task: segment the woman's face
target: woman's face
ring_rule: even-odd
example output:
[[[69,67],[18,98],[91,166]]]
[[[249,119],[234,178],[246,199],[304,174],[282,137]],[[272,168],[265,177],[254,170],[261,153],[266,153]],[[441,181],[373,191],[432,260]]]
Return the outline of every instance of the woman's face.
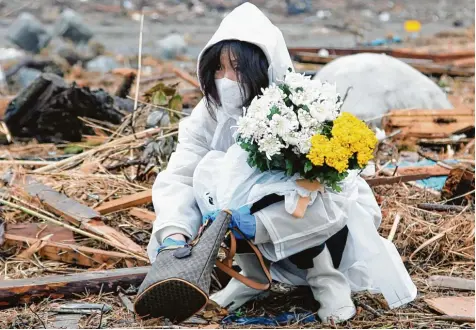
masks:
[[[234,54],[226,50],[223,50],[220,57],[220,65],[215,74],[215,79],[219,79],[226,78],[234,81],[238,81],[237,73],[238,69],[237,59],[235,58]]]

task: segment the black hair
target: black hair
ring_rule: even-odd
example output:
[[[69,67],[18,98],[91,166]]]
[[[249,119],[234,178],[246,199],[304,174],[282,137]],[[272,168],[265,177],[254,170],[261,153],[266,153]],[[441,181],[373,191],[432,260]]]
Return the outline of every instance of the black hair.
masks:
[[[215,74],[221,64],[220,57],[223,51],[228,52],[229,58],[232,53],[237,61],[237,78],[242,90],[242,94],[245,100],[243,106],[248,107],[254,97],[261,94],[261,89],[269,86],[268,69],[269,65],[266,56],[260,47],[250,43],[236,40],[225,40],[217,43],[205,51],[200,60],[198,73],[203,92],[209,106],[209,112],[213,115],[210,105],[220,106],[221,104],[215,82]]]

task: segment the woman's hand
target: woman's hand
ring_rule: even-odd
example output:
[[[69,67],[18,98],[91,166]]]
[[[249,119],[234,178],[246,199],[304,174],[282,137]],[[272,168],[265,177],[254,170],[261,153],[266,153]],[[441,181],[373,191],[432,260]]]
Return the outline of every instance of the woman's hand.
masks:
[[[230,210],[232,213],[232,218],[229,227],[230,229],[237,228],[241,231],[246,238],[251,239],[255,238],[256,230],[256,220],[255,216],[250,213],[250,206],[244,206],[236,210]],[[211,212],[203,216],[202,222],[205,223],[207,220],[214,221],[219,213],[219,211],[214,211],[216,212]],[[243,239],[242,235],[239,232],[233,231],[234,234],[237,239]]]

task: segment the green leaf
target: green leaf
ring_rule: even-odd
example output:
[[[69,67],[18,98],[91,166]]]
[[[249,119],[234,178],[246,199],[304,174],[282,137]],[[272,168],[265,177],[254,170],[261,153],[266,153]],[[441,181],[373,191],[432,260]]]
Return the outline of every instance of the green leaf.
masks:
[[[152,104],[158,105],[161,106],[167,106],[168,104],[167,97],[163,91],[159,90],[160,91],[155,92],[152,97]]]
[[[175,95],[170,99],[168,106],[169,108],[178,111],[182,111],[183,101],[182,103],[182,98],[179,94]]]
[[[308,173],[309,172],[313,169],[313,165],[311,161],[308,160],[308,162],[307,160],[304,166],[304,173]]]

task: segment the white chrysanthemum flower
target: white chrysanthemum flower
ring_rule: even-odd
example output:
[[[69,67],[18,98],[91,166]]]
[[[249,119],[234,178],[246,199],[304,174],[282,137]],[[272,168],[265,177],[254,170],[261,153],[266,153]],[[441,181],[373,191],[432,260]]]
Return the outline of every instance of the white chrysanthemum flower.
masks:
[[[278,136],[282,138],[284,136],[288,134],[294,129],[293,124],[292,122],[287,119],[287,118],[279,114],[274,114],[270,122],[270,126],[272,134]]]
[[[262,138],[258,143],[260,152],[264,152],[269,160],[271,160],[271,157],[275,155],[280,153],[281,149],[285,147],[275,136],[271,135],[268,135]]]
[[[241,117],[237,120],[238,130],[237,128],[237,133],[244,139],[252,139],[257,131],[258,129],[258,122],[254,118],[248,117],[244,116],[246,117]]]

